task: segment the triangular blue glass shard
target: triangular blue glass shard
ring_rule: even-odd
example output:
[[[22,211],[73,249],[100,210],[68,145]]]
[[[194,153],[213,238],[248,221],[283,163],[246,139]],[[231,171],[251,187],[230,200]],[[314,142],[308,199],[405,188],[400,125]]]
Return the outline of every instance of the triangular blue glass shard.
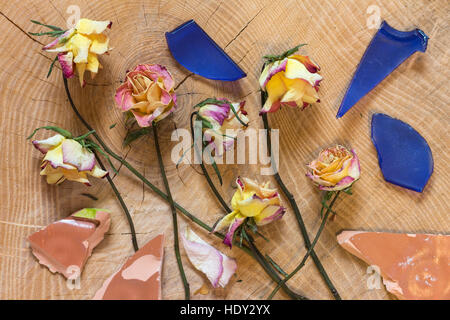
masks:
[[[365,52],[354,74],[337,114],[337,118],[341,117],[364,96],[376,86],[411,55],[417,51],[425,52],[427,47],[428,37],[422,30],[418,29],[406,32],[397,30],[393,28],[383,21],[380,28],[375,35]]]
[[[166,39],[169,49],[176,60],[183,66],[190,71],[206,78],[216,80],[232,81],[237,80],[246,76],[245,72],[218,46],[194,20],[190,20],[170,32],[166,32]]]
[[[425,139],[413,128],[406,123],[385,114],[377,113],[372,116],[371,133],[371,137],[378,154],[378,158],[380,167],[385,180],[396,185],[413,190],[417,192],[422,192],[433,172],[433,159],[431,150]]]

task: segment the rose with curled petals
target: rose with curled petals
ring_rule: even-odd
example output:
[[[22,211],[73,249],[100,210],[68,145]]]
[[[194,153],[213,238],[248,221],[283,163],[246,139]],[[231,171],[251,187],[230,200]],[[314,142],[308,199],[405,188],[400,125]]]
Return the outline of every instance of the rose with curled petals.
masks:
[[[281,199],[279,194],[276,189],[270,189],[268,182],[260,184],[256,181],[246,178],[238,178],[236,181],[238,188],[232,199],[231,204],[233,211],[221,219],[214,228],[213,232],[228,227],[224,242],[227,245],[231,248],[234,234],[238,227],[244,223],[247,218],[252,218],[257,226],[262,226],[282,218],[286,210],[281,204]]]
[[[203,130],[205,141],[212,146],[216,156],[221,156],[226,151],[231,149],[237,136],[239,130],[245,129],[248,124],[249,120],[246,115],[248,114],[244,109],[245,101],[238,103],[233,103],[223,99],[216,100],[212,99],[215,103],[212,102],[201,106],[198,111],[198,115],[203,122]]]
[[[339,191],[349,188],[354,182],[360,178],[360,163],[355,151],[353,149],[350,151],[343,146],[337,145],[337,146],[325,149],[321,151],[317,159],[313,160],[307,167],[312,170],[306,174],[314,183],[318,185],[320,190],[329,191]]]
[[[74,28],[68,30],[52,42],[44,47],[43,50],[49,52],[54,52],[59,53],[57,57],[63,71],[64,77],[69,78],[73,77],[74,73],[74,66],[76,67],[81,85],[84,86],[84,74],[86,70],[91,71],[91,77],[94,78],[98,71],[102,66],[99,62],[98,55],[104,54],[109,51],[109,38],[102,33],[108,28],[111,28],[112,21],[95,21],[87,19],[80,19]]]
[[[156,122],[163,119],[173,112],[176,108],[176,95],[174,91],[175,82],[166,67],[158,64],[142,64],[137,66],[131,71],[127,73],[124,83],[116,90],[115,99],[117,105],[122,112],[126,112],[131,111],[140,127],[148,127],[152,125],[152,122]]]
[[[312,62],[308,56],[293,54],[278,60],[272,61],[266,64],[260,76],[259,81],[261,89],[267,93],[267,98],[260,114],[271,112],[275,112],[282,106],[298,107],[303,109],[309,105],[316,102],[321,102],[317,93],[322,76],[317,73],[321,69]]]
[[[45,155],[41,167],[41,175],[46,176],[48,184],[59,184],[66,180],[74,181],[83,183],[88,186],[91,185],[87,177],[89,175],[98,178],[103,178],[109,173],[103,170],[97,165],[94,153],[84,147],[77,141],[73,139],[68,139],[58,134],[44,140],[35,140],[31,142],[39,151]]]

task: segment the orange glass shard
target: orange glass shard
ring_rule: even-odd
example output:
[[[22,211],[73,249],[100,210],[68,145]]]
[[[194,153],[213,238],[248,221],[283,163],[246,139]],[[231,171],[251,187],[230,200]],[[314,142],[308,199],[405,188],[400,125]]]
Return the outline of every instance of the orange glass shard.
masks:
[[[435,300],[440,299],[450,300],[450,235],[409,234],[355,231],[343,231],[337,237],[338,242],[343,248],[372,266],[377,266],[383,278],[383,282],[389,292],[395,295],[400,299],[414,300],[419,299]]]
[[[67,278],[75,279],[80,275],[85,264],[92,251],[103,239],[110,226],[110,214],[100,209],[83,209],[66,218],[55,222],[43,229],[30,235],[28,239],[31,246],[33,255],[38,259],[40,263],[48,267],[52,273],[57,272],[62,274]],[[85,214],[89,211],[89,215]]]
[[[163,256],[163,247],[164,235],[160,234],[151,240],[144,246],[137,251],[133,256],[128,259],[121,269],[108,278],[104,283],[102,287],[98,290],[93,298],[95,300],[161,300],[161,276]]]

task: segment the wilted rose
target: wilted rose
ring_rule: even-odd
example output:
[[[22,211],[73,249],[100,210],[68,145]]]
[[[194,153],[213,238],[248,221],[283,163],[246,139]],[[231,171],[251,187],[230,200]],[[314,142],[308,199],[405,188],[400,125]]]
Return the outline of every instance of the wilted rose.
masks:
[[[330,148],[321,151],[318,158],[312,161],[308,166],[312,171],[306,174],[310,179],[318,185],[320,190],[331,191],[336,191],[343,190],[351,186],[354,182],[360,178],[360,165],[359,160],[354,150],[350,151],[343,146],[337,145],[337,146]]]
[[[213,232],[225,227],[229,227],[224,240],[225,244],[231,247],[234,234],[237,228],[248,218],[252,218],[257,226],[261,226],[282,218],[286,210],[281,204],[281,199],[279,194],[276,189],[270,189],[268,182],[260,184],[256,181],[246,178],[238,178],[236,181],[238,188],[233,197],[231,203],[233,211],[220,220],[215,227]]]
[[[176,109],[176,95],[174,91],[174,81],[171,74],[165,67],[158,64],[142,64],[135,67],[133,71],[128,72],[124,83],[116,90],[115,99],[117,106],[124,112],[131,111],[135,117],[139,126],[143,127],[147,127],[151,126],[153,121],[157,122],[165,118]]]
[[[95,155],[91,151],[84,147],[78,142],[72,139],[68,139],[58,134],[44,140],[35,140],[31,143],[45,156],[42,162],[40,174],[47,176],[47,183],[52,184],[59,184],[66,180],[74,181],[83,183],[89,186],[91,185],[87,177],[89,175],[98,178],[103,178],[109,173],[101,169],[96,163]]]
[[[74,28],[68,30],[52,42],[42,49],[48,52],[58,52],[58,60],[61,66],[63,73],[66,78],[71,78],[74,74],[74,64],[78,73],[81,85],[84,86],[84,74],[86,70],[91,71],[91,77],[94,78],[98,71],[102,67],[98,60],[97,56],[108,52],[109,48],[109,39],[106,35],[102,34],[107,28],[111,28],[112,21],[95,21],[87,19],[80,19]]]
[[[248,114],[244,109],[245,101],[238,103],[231,103],[224,99],[222,100],[217,100],[217,103],[213,104],[206,104],[200,107],[198,111],[198,114],[203,121],[204,133],[204,138],[212,147],[216,156],[221,156],[225,150],[229,150],[233,145],[239,130],[245,129],[248,124],[249,120],[246,115]]]
[[[289,57],[269,63],[264,68],[259,80],[261,89],[267,92],[267,99],[260,113],[275,112],[282,106],[287,106],[304,108],[310,104],[320,101],[317,93],[319,84],[322,78],[317,72],[321,69],[312,62],[308,56],[296,55],[290,55]]]

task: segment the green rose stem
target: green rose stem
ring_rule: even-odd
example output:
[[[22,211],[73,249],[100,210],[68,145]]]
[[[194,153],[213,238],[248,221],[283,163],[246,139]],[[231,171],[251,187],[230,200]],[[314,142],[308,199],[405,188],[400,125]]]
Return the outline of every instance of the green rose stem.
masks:
[[[168,196],[158,188],[155,186],[125,160],[111,150],[109,148],[95,131],[91,134],[94,136],[105,152],[121,163],[149,187],[153,191],[166,201],[168,201]],[[260,257],[263,257],[260,253],[252,251],[248,246],[244,245],[238,247],[248,254],[252,256],[260,263],[271,278],[278,284],[281,280],[276,273],[272,273],[268,270],[273,270],[269,267],[266,268],[261,261]],[[87,121],[80,114],[73,101],[68,86],[67,79],[63,77],[64,86],[71,108],[82,123],[89,131],[93,131],[93,129]],[[174,202],[175,207],[184,215],[192,221],[204,229],[212,233],[213,229],[181,206],[176,202]],[[299,300],[305,299],[305,298],[289,289],[284,283],[281,287],[291,298]],[[223,240],[225,236],[218,232],[213,232],[214,235]],[[234,244],[238,245],[238,241],[234,241]]]
[[[157,153],[160,169],[167,195],[168,201],[170,205],[172,213],[173,224],[174,234],[174,249],[177,262],[181,278],[183,283],[185,294],[185,300],[190,300],[190,293],[189,284],[186,278],[180,253],[179,244],[177,215],[176,210],[165,171],[164,165],[160,148],[158,139],[157,128],[157,122],[153,122],[152,125],[154,137],[155,147]]]
[[[254,244],[254,241],[249,235],[246,239],[248,243],[254,257],[278,285],[282,281],[276,272],[272,267],[264,256]],[[211,189],[221,204],[224,209],[227,213],[231,212],[232,210],[225,201],[215,186],[203,162],[204,161],[200,161],[200,166],[203,173]],[[191,134],[194,140],[193,146],[198,158],[202,159],[201,153],[195,140],[195,135],[193,123],[194,118],[198,113],[194,111],[191,115],[190,122]],[[308,298],[298,295],[298,300],[305,300]],[[286,285],[285,291],[290,290]],[[283,283],[281,286],[285,286]]]
[[[128,209],[119,191],[118,190],[109,174],[106,177],[122,207],[128,221],[131,233],[133,247],[135,252],[139,250],[138,244],[137,242],[135,229],[134,224]],[[93,151],[95,155],[97,161],[102,170],[107,171],[105,167],[95,151]]]
[[[264,127],[267,132],[266,136],[267,142],[267,146],[275,178],[286,197],[287,197],[297,219],[298,224],[304,240],[305,246],[308,250],[311,248],[311,244],[303,219],[297,204],[293,195],[287,188],[284,183],[279,174],[274,161],[271,150],[270,131],[271,130],[268,122],[267,113],[263,113],[262,116]],[[342,300],[337,290],[334,286],[331,280],[327,274],[323,266],[318,257],[314,251],[312,251],[311,256],[316,266],[325,282],[335,299]],[[264,91],[261,91],[262,106],[264,105],[267,95]]]
[[[290,274],[281,281],[268,297],[269,300],[272,299],[275,294],[276,294],[280,287],[280,285],[285,283],[295,275],[305,264],[308,258],[312,253],[315,246],[323,230],[328,219],[329,214],[333,211],[331,209],[334,204],[340,193],[340,191],[337,191],[329,206],[328,205],[327,210],[322,220],[322,222],[314,239],[310,247],[300,263]]]

